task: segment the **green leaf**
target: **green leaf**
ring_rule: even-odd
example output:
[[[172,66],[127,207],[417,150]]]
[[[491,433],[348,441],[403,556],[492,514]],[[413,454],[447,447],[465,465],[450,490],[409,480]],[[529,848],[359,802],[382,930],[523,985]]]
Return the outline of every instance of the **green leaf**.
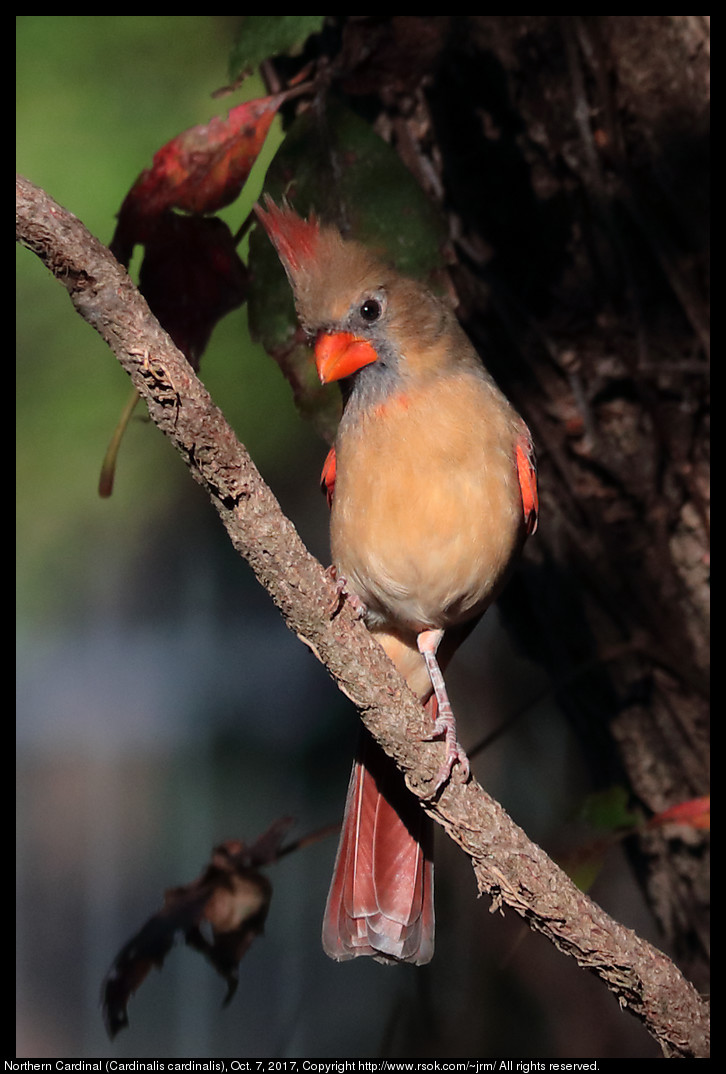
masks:
[[[244,16],[229,62],[230,77],[233,82],[246,71],[255,68],[264,60],[280,53],[290,53],[300,49],[308,38],[322,29],[325,16]]]
[[[435,285],[437,275],[443,266],[442,251],[445,235],[441,218],[393,148],[375,133],[369,124],[335,99],[328,98],[322,111],[314,106],[300,116],[290,128],[267,174],[264,190],[277,201],[286,196],[300,215],[307,215],[312,209],[325,221],[337,224],[345,234],[375,248],[403,274],[417,277]]]
[[[587,796],[581,808],[580,818],[596,829],[607,832],[615,832],[636,827],[642,819],[638,814],[629,808],[627,790],[620,786],[614,786]]]

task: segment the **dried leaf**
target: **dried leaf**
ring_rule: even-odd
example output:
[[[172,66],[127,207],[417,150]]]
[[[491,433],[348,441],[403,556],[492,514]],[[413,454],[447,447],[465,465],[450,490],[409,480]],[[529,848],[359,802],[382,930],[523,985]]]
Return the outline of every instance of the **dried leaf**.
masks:
[[[108,498],[112,494],[115,477],[116,464],[122,438],[140,398],[135,388],[132,389],[131,393],[123,409],[108,445],[102,464],[98,488],[98,493],[101,498]]]
[[[287,95],[283,93],[242,103],[231,110],[225,119],[214,117],[208,123],[190,128],[169,141],[155,154],[152,166],[141,173],[123,202],[111,248],[122,263],[128,265],[134,244],[147,242],[160,215],[172,208],[201,215],[212,213],[233,202],[240,192],[261,150],[274,117]]]
[[[231,840],[215,847],[210,863],[199,877],[189,884],[168,890],[165,894],[163,907],[126,943],[116,957],[102,985],[102,1009],[107,1032],[112,1040],[128,1023],[127,1004],[153,967],[160,968],[174,943],[181,940],[194,949],[203,953],[227,984],[226,1005],[237,989],[239,963],[254,939],[262,933],[272,894],[272,885],[259,869],[276,861],[291,848],[282,848],[282,841],[292,823],[288,817],[274,823],[254,844],[248,846],[238,840]]]

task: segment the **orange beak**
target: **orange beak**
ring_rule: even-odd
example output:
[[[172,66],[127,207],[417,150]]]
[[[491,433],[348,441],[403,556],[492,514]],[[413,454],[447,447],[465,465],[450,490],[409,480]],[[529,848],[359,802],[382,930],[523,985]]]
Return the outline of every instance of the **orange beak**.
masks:
[[[346,332],[321,333],[317,337],[314,350],[316,366],[321,383],[324,384],[344,378],[377,359],[377,353],[370,343]]]

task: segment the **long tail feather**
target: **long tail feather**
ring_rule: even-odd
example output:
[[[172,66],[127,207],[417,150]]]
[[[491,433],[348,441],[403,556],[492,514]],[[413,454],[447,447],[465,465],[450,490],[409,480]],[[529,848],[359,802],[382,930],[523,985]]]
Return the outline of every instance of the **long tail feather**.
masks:
[[[342,832],[324,918],[322,947],[331,958],[341,961],[368,954],[380,961],[424,964],[433,957],[434,944],[433,861],[432,856],[433,830],[431,821],[405,785],[402,774],[368,734],[362,733],[347,796]],[[435,710],[433,697],[428,704]]]

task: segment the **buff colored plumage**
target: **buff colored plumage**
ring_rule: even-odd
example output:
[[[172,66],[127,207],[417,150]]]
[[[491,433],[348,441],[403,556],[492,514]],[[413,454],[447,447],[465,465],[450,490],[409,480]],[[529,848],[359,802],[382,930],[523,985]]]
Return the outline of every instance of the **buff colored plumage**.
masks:
[[[501,589],[528,533],[535,529],[537,505],[532,445],[526,426],[486,372],[448,305],[414,280],[404,279],[363,245],[343,239],[338,231],[269,202],[256,212],[278,252],[292,286],[300,322],[315,340],[316,362],[321,381],[340,380],[346,405],[324,476],[331,501],[331,548],[333,564],[344,588],[365,606],[367,624],[413,689],[431,711],[435,734],[444,735],[448,750],[438,780],[443,785],[457,765],[466,779],[469,764],[459,744],[436,653],[446,631],[454,644],[477,621]],[[369,737],[364,734],[350,784],[341,839],[323,927],[324,949],[337,960],[365,953],[385,961],[428,962],[434,946],[433,881],[430,822],[406,788],[396,768]]]

